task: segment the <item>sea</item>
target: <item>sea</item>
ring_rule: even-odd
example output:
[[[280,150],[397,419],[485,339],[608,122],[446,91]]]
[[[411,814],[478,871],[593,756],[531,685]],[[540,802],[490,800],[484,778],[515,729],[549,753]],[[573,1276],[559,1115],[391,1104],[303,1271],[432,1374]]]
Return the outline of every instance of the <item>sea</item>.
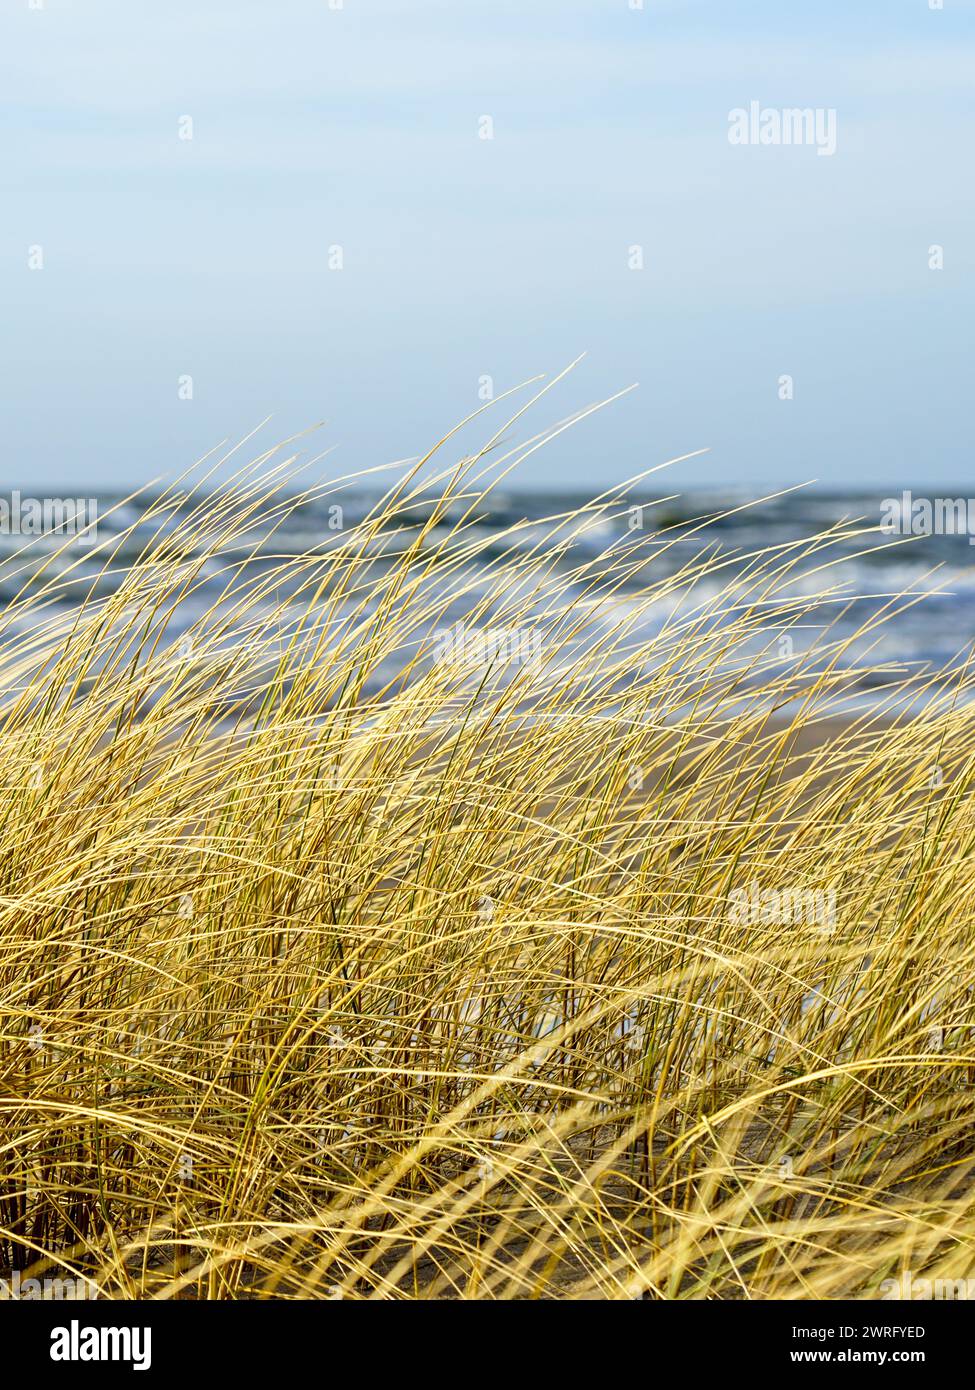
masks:
[[[468,653],[539,655],[531,642],[506,646],[497,636],[510,626],[511,583],[496,594],[498,565],[544,557],[546,581],[534,581],[529,610],[518,619],[547,637],[557,608],[585,616],[559,657],[568,663],[619,628],[629,643],[658,643],[669,651],[746,612],[755,632],[735,660],[760,653],[765,672],[776,661],[850,670],[859,699],[881,699],[892,684],[909,676],[929,697],[954,682],[970,656],[975,630],[975,508],[922,508],[915,495],[803,490],[763,499],[737,493],[692,492],[675,496],[615,494],[596,508],[580,491],[493,491],[481,499],[457,501],[424,536],[423,554],[432,556],[461,517],[468,559],[433,565],[424,579],[439,634],[451,630]],[[96,496],[87,516],[91,530],[65,543],[64,534],[28,535],[0,529],[0,605],[13,605],[4,624],[3,645],[24,637],[39,615],[19,607],[25,595],[60,577],[43,610],[45,623],[60,616],[67,631],[73,610],[87,597],[106,598],[146,563],[147,548],[191,518],[199,498],[173,503],[162,521],[139,522],[146,498],[135,504],[107,491]],[[292,567],[294,556],[330,553],[377,505],[376,493],[345,487],[316,497],[268,522],[255,522],[238,538],[236,554],[253,549],[249,572],[260,575],[263,598],[255,613],[281,603],[277,621],[284,643],[300,618]],[[195,585],[168,617],[166,642],[183,643],[207,610],[226,601],[228,563],[209,558]],[[372,551],[371,578],[380,577],[430,515],[428,503],[418,500],[395,507]],[[429,645],[436,634],[418,628],[370,677],[378,689],[421,642]],[[358,591],[329,612],[336,640],[369,611]],[[775,586],[756,579],[760,557],[779,572]],[[188,554],[207,545],[203,530],[195,543],[191,524]]]

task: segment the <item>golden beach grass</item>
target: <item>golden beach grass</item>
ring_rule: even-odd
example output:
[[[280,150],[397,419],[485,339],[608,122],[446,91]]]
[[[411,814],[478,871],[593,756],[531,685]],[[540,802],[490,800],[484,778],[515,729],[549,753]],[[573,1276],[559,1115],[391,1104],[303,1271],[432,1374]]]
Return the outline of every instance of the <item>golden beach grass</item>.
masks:
[[[543,436],[512,452],[493,435],[489,448],[438,474],[427,459],[388,489],[368,516],[314,552],[271,564],[278,520],[309,502],[289,491],[292,463],[264,457],[191,505],[172,492],[142,504],[158,535],[122,574],[114,535],[90,546],[119,583],[58,602],[83,586],[68,545],[43,570],[23,556],[24,589],[0,619],[4,774],[0,907],[0,1267],[89,1278],[110,1298],[875,1298],[891,1276],[966,1277],[972,1270],[973,1021],[970,786],[975,729],[962,678],[931,690],[923,717],[910,717],[898,671],[862,718],[830,718],[858,682],[825,632],[812,656],[781,659],[776,640],[809,612],[790,581],[814,573],[818,596],[846,602],[836,544],[853,524],[732,566],[710,551],[663,580],[653,562],[669,531],[627,531],[622,488],[537,530],[516,526],[489,539],[469,522],[499,477]],[[487,574],[491,599],[465,620],[538,638],[526,661],[500,660],[481,646],[433,649],[449,620],[444,588],[467,589]],[[222,568],[230,591],[180,642],[169,629],[174,604]],[[830,920],[783,920],[772,893],[836,896]],[[609,559],[576,557],[579,532],[610,521],[620,535]],[[640,616],[667,604],[671,617],[655,637],[640,636]],[[741,890],[767,904],[751,921]]]

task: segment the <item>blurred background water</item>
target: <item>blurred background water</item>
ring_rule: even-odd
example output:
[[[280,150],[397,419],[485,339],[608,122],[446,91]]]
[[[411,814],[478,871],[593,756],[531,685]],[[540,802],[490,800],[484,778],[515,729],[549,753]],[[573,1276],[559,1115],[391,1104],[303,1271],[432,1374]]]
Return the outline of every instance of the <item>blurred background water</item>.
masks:
[[[491,584],[491,565],[510,553],[548,552],[553,577],[548,590],[565,585],[560,604],[586,606],[589,617],[578,641],[585,643],[631,619],[648,584],[669,579],[673,584],[641,613],[631,632],[641,641],[707,612],[709,622],[725,621],[736,605],[728,595],[764,550],[786,561],[796,545],[840,526],[842,537],[796,561],[765,610],[752,648],[814,664],[817,645],[827,656],[878,613],[894,609],[880,627],[851,645],[842,662],[862,661],[907,673],[948,672],[964,660],[975,633],[973,550],[967,533],[903,537],[882,532],[879,494],[828,493],[808,490],[751,503],[742,495],[695,492],[676,498],[628,497],[613,502],[609,514],[572,523],[573,545],[564,551],[554,549],[567,533],[552,520],[587,504],[583,493],[546,491],[493,493],[476,510],[465,541],[482,545],[476,560],[430,585],[444,599],[437,622],[463,624]],[[97,497],[97,542],[0,534],[0,604],[30,592],[59,572],[72,580],[45,606],[45,616],[68,616],[85,595],[116,591],[154,536],[172,531],[186,520],[190,503],[174,506],[165,520],[140,524],[137,505],[106,492]],[[271,539],[257,526],[239,541],[244,550],[265,537],[261,555],[249,568],[266,582],[267,603],[283,601],[282,636],[288,631],[287,600],[294,582],[285,568],[290,557],[331,550],[373,507],[377,494],[348,489],[310,502],[276,522]],[[206,560],[197,587],[174,609],[166,634],[174,643],[218,600],[228,581],[226,565]],[[393,528],[408,536],[426,513],[420,504],[393,514],[370,573],[378,578],[399,550]],[[590,574],[605,575],[624,557],[641,556],[641,572],[614,582],[612,594],[593,604]],[[427,536],[426,551],[432,552],[458,513],[459,506]],[[553,611],[544,590],[533,600],[538,622],[544,628]],[[710,568],[690,585],[672,582],[687,567],[706,563]],[[10,625],[6,641],[35,621],[29,614]],[[873,674],[859,681],[861,688],[884,685],[888,676]],[[583,561],[594,567],[585,581],[572,575]],[[794,600],[810,602],[810,610],[797,618]],[[111,571],[105,574],[105,542],[113,552]],[[491,621],[489,612],[477,615],[480,626]]]

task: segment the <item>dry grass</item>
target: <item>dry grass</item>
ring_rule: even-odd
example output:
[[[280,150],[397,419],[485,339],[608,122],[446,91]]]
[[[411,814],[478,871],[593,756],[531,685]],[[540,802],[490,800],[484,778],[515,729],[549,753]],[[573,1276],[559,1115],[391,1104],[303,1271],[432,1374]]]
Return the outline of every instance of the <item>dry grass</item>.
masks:
[[[24,563],[25,590],[4,612],[0,673],[5,761],[0,900],[0,1267],[91,1276],[107,1297],[785,1298],[870,1296],[902,1269],[952,1279],[972,1272],[972,914],[967,891],[975,824],[969,792],[975,729],[960,680],[916,719],[880,711],[851,724],[827,718],[856,679],[822,637],[816,659],[780,660],[774,642],[783,625],[801,624],[808,599],[771,602],[797,573],[819,572],[822,593],[837,592],[836,531],[725,571],[714,554],[661,582],[650,556],[668,536],[621,533],[610,561],[574,560],[579,532],[625,510],[614,494],[547,527],[565,539],[560,562],[526,530],[486,541],[463,520],[491,489],[483,453],[443,476],[420,468],[323,549],[269,566],[274,521],[304,502],[282,491],[290,467],[262,459],[166,527],[172,495],[145,505],[161,529],[136,565],[68,610],[56,601],[77,574]],[[432,659],[436,632],[450,624],[443,584],[473,593],[473,573],[491,575],[481,621],[541,637],[537,661]],[[836,892],[835,925],[735,920],[733,890],[755,882],[765,889]],[[195,622],[190,650],[167,631],[176,600],[198,584],[224,565],[230,594]],[[640,602],[605,622],[623,575],[642,577]],[[640,636],[640,612],[670,601],[673,613],[660,635]],[[727,577],[720,600],[696,597],[705,573]],[[106,570],[119,570],[113,536],[98,542]]]

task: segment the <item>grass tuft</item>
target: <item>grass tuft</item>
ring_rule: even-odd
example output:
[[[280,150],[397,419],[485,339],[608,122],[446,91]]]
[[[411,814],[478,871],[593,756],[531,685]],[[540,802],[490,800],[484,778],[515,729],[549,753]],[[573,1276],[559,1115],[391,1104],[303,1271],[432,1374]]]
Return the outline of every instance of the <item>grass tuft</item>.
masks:
[[[969,794],[975,734],[965,671],[949,683],[868,664],[877,619],[783,660],[778,638],[848,597],[840,556],[854,525],[735,560],[705,543],[662,571],[660,553],[678,541],[664,506],[631,531],[622,490],[537,525],[477,526],[511,460],[494,435],[489,448],[440,473],[429,458],[390,486],[362,518],[290,555],[287,524],[345,497],[341,486],[293,493],[291,464],[265,456],[221,486],[138,499],[138,521],[91,544],[8,557],[1,576],[11,597],[0,618],[0,713],[8,788],[0,812],[0,1268],[89,1279],[111,1298],[824,1298],[876,1296],[889,1277],[965,1278],[972,1272],[973,948],[968,882],[975,826]],[[585,540],[610,526],[616,541],[597,556]],[[867,676],[875,698],[855,706]]]

